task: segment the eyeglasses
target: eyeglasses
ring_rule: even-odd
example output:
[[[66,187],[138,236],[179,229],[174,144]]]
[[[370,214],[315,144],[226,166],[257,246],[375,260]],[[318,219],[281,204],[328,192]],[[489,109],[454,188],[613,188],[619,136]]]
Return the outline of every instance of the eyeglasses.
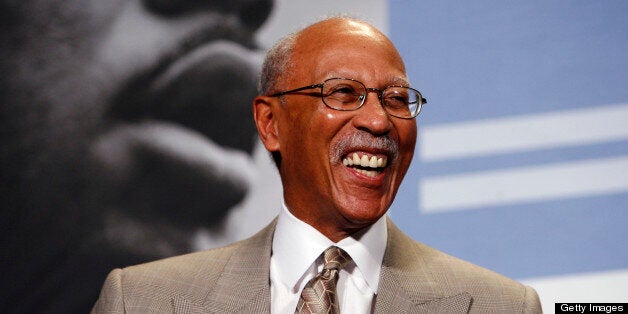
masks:
[[[384,110],[392,116],[404,119],[411,119],[416,117],[420,112],[423,104],[427,103],[427,99],[423,98],[420,92],[412,88],[403,86],[387,86],[383,90],[375,88],[368,88],[362,83],[356,80],[344,78],[330,78],[319,84],[310,85],[287,91],[276,93],[269,96],[272,97],[277,97],[292,93],[310,89],[320,88],[320,96],[324,104],[328,107],[335,110],[346,111],[356,110],[362,107],[365,102],[368,92],[376,92]]]

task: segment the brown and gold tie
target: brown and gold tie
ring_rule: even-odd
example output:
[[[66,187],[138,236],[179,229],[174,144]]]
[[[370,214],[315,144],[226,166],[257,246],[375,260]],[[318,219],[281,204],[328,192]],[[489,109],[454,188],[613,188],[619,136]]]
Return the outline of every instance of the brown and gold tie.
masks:
[[[335,246],[331,246],[323,252],[324,262],[323,270],[315,277],[310,280],[305,286],[301,294],[295,313],[339,313],[338,306],[338,302],[336,294],[336,287],[340,270],[349,262],[351,261],[351,257],[343,250]]]

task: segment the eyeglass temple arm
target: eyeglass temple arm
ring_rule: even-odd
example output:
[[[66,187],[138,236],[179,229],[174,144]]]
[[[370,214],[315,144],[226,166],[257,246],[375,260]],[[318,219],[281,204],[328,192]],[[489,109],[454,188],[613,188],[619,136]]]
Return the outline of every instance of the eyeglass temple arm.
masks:
[[[315,85],[311,85],[302,87],[295,89],[277,93],[270,95],[270,97],[277,97],[282,96],[286,94],[292,93],[304,90],[316,88],[320,88],[324,85],[322,84],[313,84]]]

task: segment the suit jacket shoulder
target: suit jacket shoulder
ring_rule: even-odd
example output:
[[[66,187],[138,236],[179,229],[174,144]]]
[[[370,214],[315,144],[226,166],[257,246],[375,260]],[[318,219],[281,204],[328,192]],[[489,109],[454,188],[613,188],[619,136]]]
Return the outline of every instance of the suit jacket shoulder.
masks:
[[[187,313],[268,312],[270,296],[268,279],[269,275],[271,245],[274,223],[270,225],[251,238],[220,248],[178,256],[144,264],[113,270],[106,279],[99,298],[91,313],[132,313],[136,312],[165,313]]]
[[[382,270],[376,305],[376,312],[468,312],[501,312],[540,313],[541,309],[538,296],[534,290],[497,273],[451,256],[411,239],[388,220],[388,240],[387,249],[382,266]]]
[[[270,313],[270,287],[269,276],[271,247],[275,221],[253,237],[226,247],[195,253],[112,271],[105,282],[99,299],[92,312],[97,313],[202,313]],[[382,266],[380,283],[375,302],[375,313],[440,313],[503,312],[536,313],[541,311],[538,297],[534,290],[493,272],[453,257],[410,239],[388,220],[388,242]]]

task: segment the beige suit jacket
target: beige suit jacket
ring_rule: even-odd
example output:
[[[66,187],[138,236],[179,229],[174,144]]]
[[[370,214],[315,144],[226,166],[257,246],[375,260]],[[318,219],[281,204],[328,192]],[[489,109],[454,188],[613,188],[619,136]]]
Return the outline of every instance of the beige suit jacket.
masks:
[[[225,247],[171,258],[112,271],[107,278],[92,313],[268,313],[270,309],[270,291],[269,272],[272,239],[276,220],[267,227],[251,238]],[[380,284],[375,301],[375,313],[451,313],[484,312],[517,313],[541,313],[541,308],[538,296],[534,290],[493,272],[450,256],[412,240],[388,220],[388,243],[382,266]]]

